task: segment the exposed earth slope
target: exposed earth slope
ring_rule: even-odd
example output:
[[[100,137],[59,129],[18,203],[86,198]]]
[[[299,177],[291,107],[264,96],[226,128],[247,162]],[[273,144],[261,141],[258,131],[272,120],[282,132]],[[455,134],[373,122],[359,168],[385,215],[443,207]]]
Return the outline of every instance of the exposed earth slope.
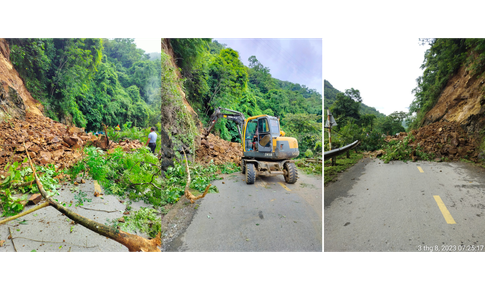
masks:
[[[425,125],[439,121],[457,122],[468,134],[477,133],[485,126],[485,108],[482,106],[485,102],[483,87],[485,81],[485,77],[477,78],[469,73],[464,65],[459,70],[448,82],[435,105],[425,116],[423,123]]]
[[[0,116],[0,122],[11,117],[17,117],[25,120],[25,115],[27,111],[37,115],[42,115],[43,107],[41,103],[33,98],[26,88],[24,82],[15,69],[10,61],[10,49],[5,39],[0,38]]]

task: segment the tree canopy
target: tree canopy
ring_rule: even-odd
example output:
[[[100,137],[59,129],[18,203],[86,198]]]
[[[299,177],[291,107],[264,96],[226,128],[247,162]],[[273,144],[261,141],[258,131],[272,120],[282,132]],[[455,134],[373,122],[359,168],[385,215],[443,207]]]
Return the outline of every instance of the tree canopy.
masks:
[[[25,81],[26,87],[35,99],[41,101],[45,108],[45,114],[55,120],[92,130],[100,130],[103,123],[109,126],[131,122],[137,126],[147,126],[154,125],[159,121],[161,100],[160,99],[160,59],[150,60],[150,56],[136,46],[133,39],[68,38],[70,39],[28,38],[30,39],[8,39],[11,50],[11,59],[14,66]]]
[[[184,88],[187,98],[203,122],[207,122],[209,117],[217,107],[224,107],[242,112],[247,117],[264,114],[280,117],[281,128],[297,137],[302,151],[309,147],[312,151],[319,139],[321,143],[322,96],[315,90],[293,83],[276,79],[271,76],[270,69],[260,62],[255,55],[248,58],[249,65],[245,66],[240,59],[238,52],[224,44],[214,41],[207,43],[202,39],[169,39],[172,45],[177,58],[187,59],[187,55],[192,56],[189,64],[180,63],[184,80]],[[222,120],[216,124],[214,129],[222,138],[235,142],[240,140],[235,124]],[[298,136],[299,132],[293,126],[293,122],[311,122],[311,131],[300,134],[309,134],[313,137]],[[191,45],[180,45],[189,41]]]

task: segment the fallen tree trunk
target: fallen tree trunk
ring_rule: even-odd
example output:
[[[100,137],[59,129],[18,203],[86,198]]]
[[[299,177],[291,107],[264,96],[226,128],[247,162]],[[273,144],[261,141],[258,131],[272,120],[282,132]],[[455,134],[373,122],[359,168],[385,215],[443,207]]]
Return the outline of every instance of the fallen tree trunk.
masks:
[[[160,252],[159,246],[161,245],[161,231],[156,238],[149,240],[142,237],[125,232],[113,227],[109,227],[84,217],[63,206],[48,196],[41,183],[38,177],[34,166],[26,149],[27,156],[31,167],[34,174],[35,180],[41,194],[48,202],[52,206],[75,222],[99,234],[107,237],[118,242],[127,247],[130,252]]]
[[[211,185],[211,184],[208,185],[205,190],[203,194],[203,195],[198,196],[194,196],[189,190],[190,182],[191,181],[189,168],[187,158],[185,152],[184,150],[184,156],[186,163],[187,181],[186,186],[184,191],[185,193],[186,198],[190,200],[191,204],[192,203],[196,202],[194,201],[200,199],[206,196]]]

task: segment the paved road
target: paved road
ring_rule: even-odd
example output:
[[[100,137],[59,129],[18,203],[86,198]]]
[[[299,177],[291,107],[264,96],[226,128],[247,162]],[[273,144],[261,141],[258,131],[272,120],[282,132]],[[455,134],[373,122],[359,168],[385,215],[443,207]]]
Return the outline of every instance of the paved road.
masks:
[[[485,251],[485,169],[464,163],[404,162],[396,161],[385,164],[379,160],[365,159],[340,176],[338,181],[330,184],[324,188],[324,251]]]
[[[4,245],[0,248],[0,252],[15,252],[29,252],[33,251],[40,252],[129,252],[126,247],[114,241],[96,233],[78,224],[70,224],[71,220],[55,209],[49,206],[0,226],[0,239],[5,241]],[[99,197],[94,196],[95,185],[93,180],[87,180],[85,184],[80,184],[79,189],[86,194],[91,201],[85,201],[82,207],[71,206],[70,209],[81,215],[103,224],[108,223],[107,219],[111,220],[121,218],[126,207],[116,196],[106,195]],[[72,201],[76,204],[75,196],[76,192],[71,189],[76,187],[69,183],[65,183],[59,190],[60,195],[53,197],[60,202],[64,202],[68,204]],[[143,202],[131,203],[133,210],[138,210],[141,206],[148,207]],[[15,240],[8,239],[9,233],[9,227]],[[96,184],[97,192],[101,191],[100,187]],[[146,235],[138,233],[146,238]],[[33,207],[29,205],[26,209]]]
[[[322,251],[322,177],[309,176],[299,172],[300,178],[294,185],[285,184],[283,176],[267,177],[258,177],[254,185],[246,185],[242,173],[235,173],[213,183],[219,188],[219,193],[209,194],[202,200],[192,221],[184,233],[174,240],[168,247],[167,251],[205,251],[230,252],[248,251],[253,252],[264,251],[268,252],[283,251]]]

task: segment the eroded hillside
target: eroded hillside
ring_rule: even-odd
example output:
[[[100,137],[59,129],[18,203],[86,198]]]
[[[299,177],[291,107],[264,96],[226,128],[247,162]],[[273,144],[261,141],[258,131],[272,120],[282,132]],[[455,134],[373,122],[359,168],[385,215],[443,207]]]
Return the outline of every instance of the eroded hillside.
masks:
[[[41,103],[33,98],[26,88],[24,82],[15,69],[10,61],[10,50],[8,44],[5,39],[0,39],[0,117],[0,122],[10,118],[18,117],[19,118],[24,119],[27,111],[37,115],[42,115],[43,107]]]
[[[196,138],[202,126],[195,112],[187,101],[181,86],[181,75],[179,70],[175,63],[175,56],[169,39],[162,39],[161,43],[162,49],[162,106],[161,110],[162,116],[161,140],[162,148],[162,169],[164,170],[173,165],[173,159],[177,150],[184,150],[188,152],[195,152],[196,141],[200,146],[200,137]]]
[[[468,134],[477,133],[484,127],[485,123],[484,107],[485,99],[484,85],[485,81],[485,77],[477,78],[470,73],[463,65],[454,76],[450,78],[435,105],[425,116],[423,125],[427,125],[439,121],[457,122]]]

